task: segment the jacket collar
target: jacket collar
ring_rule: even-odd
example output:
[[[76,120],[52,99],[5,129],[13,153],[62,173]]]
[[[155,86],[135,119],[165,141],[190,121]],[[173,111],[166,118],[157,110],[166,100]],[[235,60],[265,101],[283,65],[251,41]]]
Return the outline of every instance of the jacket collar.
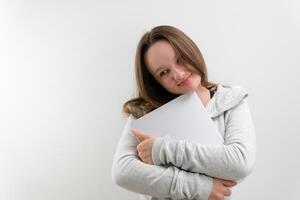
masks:
[[[243,88],[240,86],[226,86],[219,84],[218,84],[214,95],[205,107],[207,111],[211,118],[217,117],[217,116],[239,104],[242,100],[248,96],[248,92]]]

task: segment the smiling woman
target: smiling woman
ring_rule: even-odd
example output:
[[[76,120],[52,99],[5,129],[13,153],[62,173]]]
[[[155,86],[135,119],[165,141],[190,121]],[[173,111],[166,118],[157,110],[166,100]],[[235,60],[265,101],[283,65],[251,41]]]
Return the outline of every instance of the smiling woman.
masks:
[[[149,49],[145,55],[145,60],[149,70],[152,75],[156,80],[158,82],[167,90],[172,93],[176,94],[180,94],[193,91],[194,90],[200,89],[199,87],[201,79],[200,75],[195,71],[191,65],[183,60],[182,58],[178,58],[172,46],[167,41],[161,40],[152,45]],[[166,66],[164,67],[157,67],[159,66]]]
[[[184,93],[194,90],[196,90],[199,95],[203,91],[207,99],[208,90],[217,86],[217,84],[208,81],[206,66],[202,55],[198,47],[187,35],[177,28],[170,26],[158,26],[153,28],[150,32],[145,33],[142,37],[137,48],[135,60],[135,71],[138,90],[137,98],[130,100],[124,104],[124,112],[130,114],[137,118],[160,106]],[[181,82],[190,75],[193,75],[189,81],[188,87],[178,87],[181,86],[187,86]]]
[[[114,156],[112,171],[112,178],[115,183],[124,188],[137,193],[143,194],[142,198],[151,199],[182,199],[217,200],[227,198],[231,195],[231,188],[249,175],[253,168],[255,159],[256,145],[255,133],[250,112],[246,98],[248,94],[241,86],[226,86],[208,81],[206,65],[198,47],[187,35],[180,30],[172,26],[157,26],[142,36],[137,48],[135,62],[135,71],[137,87],[137,97],[128,101],[123,105],[124,111],[128,116],[128,118]],[[192,91],[195,91],[224,139],[224,145],[203,145],[182,140],[174,140],[168,137],[156,137],[148,133],[144,133],[139,130],[131,130],[131,122],[179,96]]]

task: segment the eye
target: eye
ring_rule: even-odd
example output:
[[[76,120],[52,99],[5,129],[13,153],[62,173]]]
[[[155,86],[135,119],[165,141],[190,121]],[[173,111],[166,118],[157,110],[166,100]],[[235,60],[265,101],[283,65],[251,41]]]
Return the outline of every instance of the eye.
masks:
[[[159,76],[160,74],[160,78],[161,77],[165,75],[168,71],[169,70],[162,70],[164,71],[160,72]]]

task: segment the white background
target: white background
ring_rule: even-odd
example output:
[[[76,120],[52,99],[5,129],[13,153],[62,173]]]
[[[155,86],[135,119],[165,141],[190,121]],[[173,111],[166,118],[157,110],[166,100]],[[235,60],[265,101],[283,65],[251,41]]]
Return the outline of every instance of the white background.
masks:
[[[300,137],[299,127],[300,95],[299,68],[300,36],[300,2],[296,0],[265,0],[241,1],[235,0],[179,1],[91,1],[86,0],[76,1],[61,0],[57,1],[1,1],[0,6],[0,189],[0,200],[91,200],[138,199],[138,195],[125,190],[112,183],[111,172],[112,158],[125,121],[122,111],[122,104],[132,97],[135,91],[134,72],[134,57],[137,43],[144,32],[157,25],[167,24],[178,27],[194,40],[201,50],[207,64],[210,80],[231,85],[242,85],[249,93],[249,103],[255,125],[257,137],[257,159],[254,171],[245,181],[233,189],[233,199],[253,200],[278,199],[299,200],[300,171],[299,153]]]

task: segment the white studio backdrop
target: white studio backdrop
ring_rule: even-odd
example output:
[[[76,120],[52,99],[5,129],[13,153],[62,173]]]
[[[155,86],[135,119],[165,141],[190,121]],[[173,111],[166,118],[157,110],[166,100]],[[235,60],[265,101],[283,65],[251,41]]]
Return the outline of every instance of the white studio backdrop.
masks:
[[[300,47],[300,2],[296,0],[240,1],[236,0],[184,1],[99,1],[93,0],[69,1],[65,0],[55,1],[0,1],[0,93],[0,200],[112,200],[116,199],[129,200],[139,200],[138,195],[118,187],[112,182],[111,169],[113,155],[125,122],[122,107],[123,103],[133,96],[135,90],[134,73],[134,57],[137,44],[142,34],[154,26],[166,24],[175,26],[182,30],[196,42],[203,54],[208,68],[209,80],[231,85],[242,85],[249,93],[249,103],[255,125],[257,137],[257,158],[254,171],[244,182],[233,189],[232,198],[247,200],[284,199],[295,200],[299,199],[297,190],[300,184],[300,170],[299,152],[300,136],[299,132],[300,90],[299,73],[300,61],[299,57]]]

